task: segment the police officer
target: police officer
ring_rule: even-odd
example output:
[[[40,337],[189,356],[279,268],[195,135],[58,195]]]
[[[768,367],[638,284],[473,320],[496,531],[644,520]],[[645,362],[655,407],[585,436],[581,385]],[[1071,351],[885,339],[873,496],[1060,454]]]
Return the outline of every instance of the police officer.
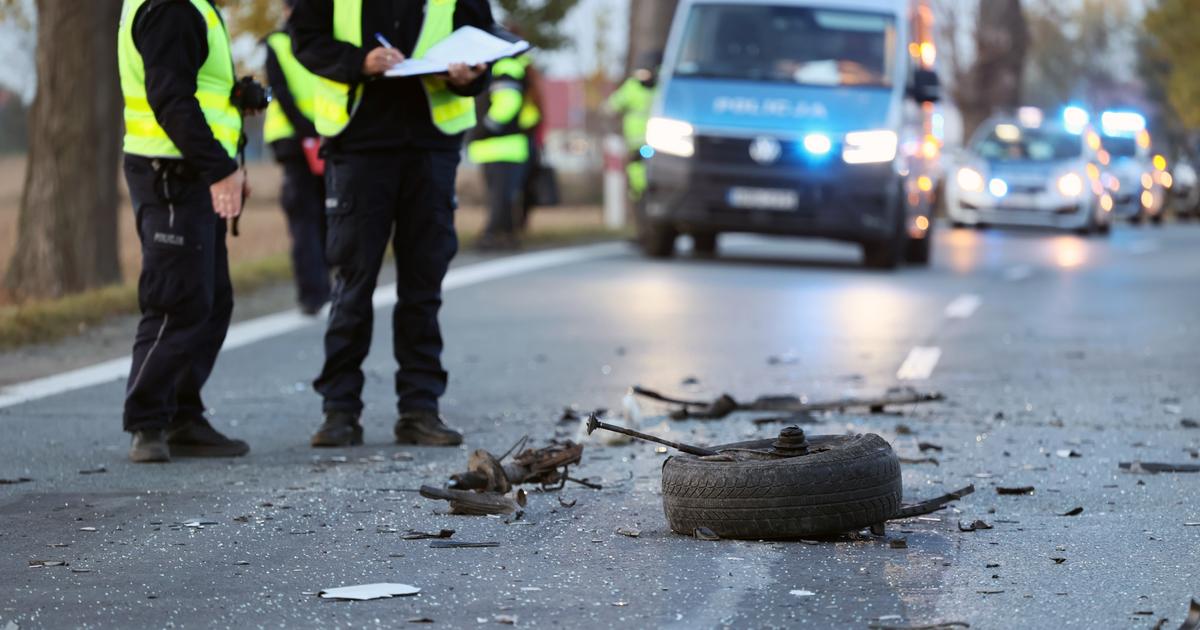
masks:
[[[455,181],[464,132],[475,126],[474,97],[487,88],[486,66],[453,65],[448,75],[422,78],[383,78],[384,71],[407,57],[417,58],[456,29],[468,25],[487,30],[495,26],[487,0],[299,0],[289,23],[298,60],[321,78],[316,95],[316,129],[325,138],[327,157],[327,260],[336,271],[332,310],[325,339],[325,364],[314,385],[324,399],[324,422],[311,440],[314,447],[362,444],[362,363],[369,351],[373,319],[372,295],[389,240],[394,244],[398,299],[393,316],[393,348],[399,367],[395,379],[399,416],[393,432],[398,443],[457,446],[463,436],[446,425],[439,414],[439,401],[448,378],[440,359],[443,343],[438,322],[442,281],[458,246],[454,227]]]
[[[166,462],[172,456],[234,457],[248,453],[247,443],[221,435],[205,418],[201,390],[213,367],[229,326],[233,303],[225,240],[227,220],[239,216],[246,190],[244,173],[235,159],[242,135],[241,111],[231,102],[235,79],[228,32],[212,0],[125,0],[119,29],[118,58],[125,108],[124,170],[141,240],[143,265],[139,283],[139,302],[142,315],[136,334],[124,408],[124,429],[133,434],[130,458],[136,462]]]
[[[330,298],[330,278],[324,255],[324,208],[325,192],[323,174],[314,172],[314,161],[306,155],[319,141],[313,122],[314,95],[319,79],[297,61],[292,51],[291,36],[281,31],[270,34],[266,39],[267,49],[266,72],[274,97],[266,113],[264,135],[284,173],[281,197],[292,242],[291,255],[301,311],[309,315],[315,315]],[[287,0],[285,14],[289,15],[297,0]]]
[[[640,200],[646,188],[647,182],[643,151],[646,141],[646,129],[656,91],[658,68],[661,64],[661,55],[657,53],[648,53],[640,59],[639,67],[635,71],[609,98],[606,105],[609,111],[622,116],[622,128],[630,158],[627,167],[627,175],[630,199],[636,202]]]
[[[495,63],[492,69],[492,83],[477,127],[468,148],[468,157],[472,162],[482,165],[487,192],[488,217],[484,232],[478,244],[479,249],[513,249],[519,246],[517,231],[523,224],[524,196],[531,155],[530,134],[537,121],[523,120],[522,113],[527,118],[534,114],[541,116],[530,106],[529,91],[529,67],[532,60],[527,54],[520,57],[504,59]]]

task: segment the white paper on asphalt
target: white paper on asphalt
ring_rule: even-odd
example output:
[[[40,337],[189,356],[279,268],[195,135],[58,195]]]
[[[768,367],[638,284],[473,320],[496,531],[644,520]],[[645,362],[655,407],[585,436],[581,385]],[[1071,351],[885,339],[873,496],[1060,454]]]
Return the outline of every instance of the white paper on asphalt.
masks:
[[[359,601],[363,601],[401,596],[411,596],[419,593],[422,589],[406,584],[380,583],[375,584],[359,585],[320,590],[319,597],[327,599],[337,599]]]
[[[451,291],[505,278],[566,265],[584,262],[619,254],[626,246],[622,243],[602,243],[590,245],[524,254],[468,265],[450,270],[443,283],[443,291]],[[0,388],[0,409],[126,378],[131,367],[131,358],[127,356],[86,367],[22,383]],[[312,326],[324,326],[324,319],[306,317],[297,310],[291,310],[238,323],[230,327],[222,352],[235,349]],[[375,309],[389,307],[396,303],[396,284],[377,288],[373,298]]]
[[[407,77],[447,73],[450,64],[459,63],[474,65],[493,62],[510,57],[514,57],[528,51],[531,47],[527,41],[509,42],[475,27],[464,26],[429,49],[421,59],[408,59],[391,68],[385,73],[387,77]]]

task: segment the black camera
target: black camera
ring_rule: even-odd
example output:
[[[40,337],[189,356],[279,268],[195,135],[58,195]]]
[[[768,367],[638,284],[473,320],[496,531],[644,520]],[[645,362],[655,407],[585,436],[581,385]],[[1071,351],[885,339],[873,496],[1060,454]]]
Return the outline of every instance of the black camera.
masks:
[[[271,89],[255,81],[252,77],[247,76],[240,79],[235,85],[230,96],[231,103],[241,111],[260,111],[266,109],[272,99]]]

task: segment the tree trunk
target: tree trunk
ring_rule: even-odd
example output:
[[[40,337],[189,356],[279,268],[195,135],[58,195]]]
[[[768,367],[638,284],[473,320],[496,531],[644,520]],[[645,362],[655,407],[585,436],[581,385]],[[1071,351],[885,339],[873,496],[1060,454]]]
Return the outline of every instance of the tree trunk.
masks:
[[[964,138],[970,138],[976,129],[990,116],[999,111],[1013,111],[1022,104],[1022,85],[1026,56],[1029,45],[1029,29],[1019,0],[987,0],[980,3],[976,27],[976,56],[969,73],[956,92],[956,101],[963,119]]]
[[[18,228],[17,248],[5,282],[16,299],[56,297],[120,280],[117,228],[117,167],[120,159],[121,101],[115,50],[122,0],[38,0],[37,94],[30,113],[30,146]]]
[[[648,53],[662,53],[665,48],[669,29],[679,0],[630,0],[630,35],[628,52],[626,62],[626,75],[630,74],[640,62],[642,56]]]

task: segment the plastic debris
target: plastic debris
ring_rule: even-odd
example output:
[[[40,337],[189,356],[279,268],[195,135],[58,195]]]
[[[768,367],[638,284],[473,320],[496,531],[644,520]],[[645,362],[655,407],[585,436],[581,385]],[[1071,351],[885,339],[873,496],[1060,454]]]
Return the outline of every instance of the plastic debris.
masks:
[[[363,601],[401,596],[409,596],[419,594],[422,589],[406,584],[384,583],[371,584],[342,587],[321,590],[318,596],[325,599],[335,599],[357,601]]]
[[[791,395],[773,395],[761,396],[751,403],[740,403],[727,393],[712,402],[687,400],[667,396],[636,385],[631,391],[636,395],[660,402],[677,406],[671,413],[673,419],[722,419],[735,412],[742,411],[788,412],[797,413],[824,411],[844,411],[850,409],[867,409],[872,413],[881,413],[889,406],[934,402],[944,400],[944,395],[935,392],[925,393],[908,388],[895,388],[878,397],[850,398],[820,402],[808,402],[805,398]]]

